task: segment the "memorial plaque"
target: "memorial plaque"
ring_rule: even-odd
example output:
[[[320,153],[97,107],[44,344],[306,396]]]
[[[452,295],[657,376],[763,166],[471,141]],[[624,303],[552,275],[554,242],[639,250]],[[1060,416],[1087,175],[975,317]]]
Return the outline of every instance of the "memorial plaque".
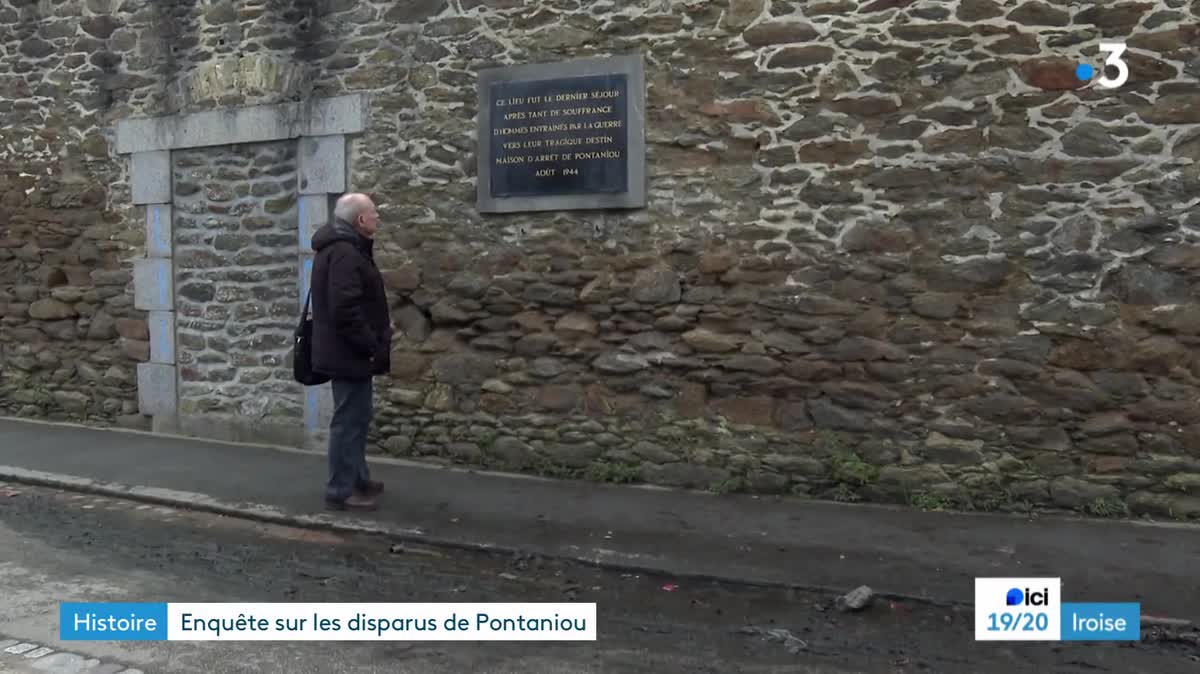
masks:
[[[644,78],[642,60],[639,55],[493,69],[480,72],[478,209],[482,212],[497,212],[644,207],[645,201]]]

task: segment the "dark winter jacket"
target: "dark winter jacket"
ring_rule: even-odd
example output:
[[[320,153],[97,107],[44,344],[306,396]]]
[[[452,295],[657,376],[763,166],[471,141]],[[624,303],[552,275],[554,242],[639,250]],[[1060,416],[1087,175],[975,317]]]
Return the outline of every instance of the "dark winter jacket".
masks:
[[[391,319],[383,279],[374,261],[372,240],[358,234],[350,224],[338,220],[321,228],[312,237],[312,248],[316,252],[312,273],[313,333],[313,369],[334,378],[364,378],[390,372]]]

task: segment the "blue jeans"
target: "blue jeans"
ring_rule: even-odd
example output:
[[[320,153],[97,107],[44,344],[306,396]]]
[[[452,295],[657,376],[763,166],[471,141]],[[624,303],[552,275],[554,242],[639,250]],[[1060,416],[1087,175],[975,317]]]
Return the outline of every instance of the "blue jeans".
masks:
[[[367,434],[373,413],[373,382],[372,378],[358,379],[335,379],[331,381],[334,407],[330,428],[328,451],[329,478],[326,487],[326,498],[332,501],[342,501],[351,495],[356,488],[361,490],[367,486],[369,475],[366,457]]]

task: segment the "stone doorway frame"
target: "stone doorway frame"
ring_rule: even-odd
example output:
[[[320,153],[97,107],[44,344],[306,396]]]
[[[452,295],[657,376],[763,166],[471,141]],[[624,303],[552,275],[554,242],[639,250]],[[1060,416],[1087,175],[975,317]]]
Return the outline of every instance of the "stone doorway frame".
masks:
[[[145,256],[134,261],[134,308],[148,312],[150,360],[136,365],[139,413],[152,417],[152,432],[202,436],[209,439],[292,444],[319,450],[325,441],[332,404],[330,385],[305,388],[302,401],[303,425],[293,437],[248,437],[236,429],[211,429],[211,421],[190,420],[179,412],[179,374],[176,358],[176,325],[173,214],[174,186],[171,152],[175,150],[294,140],[297,144],[299,299],[301,308],[310,283],[313,257],[308,242],[315,230],[329,221],[333,197],[349,190],[350,136],[363,133],[368,125],[369,100],[365,93],[329,98],[181,114],[172,116],[118,120],[116,127],[116,154],[130,156],[129,181],[132,205],[141,207],[146,235]]]

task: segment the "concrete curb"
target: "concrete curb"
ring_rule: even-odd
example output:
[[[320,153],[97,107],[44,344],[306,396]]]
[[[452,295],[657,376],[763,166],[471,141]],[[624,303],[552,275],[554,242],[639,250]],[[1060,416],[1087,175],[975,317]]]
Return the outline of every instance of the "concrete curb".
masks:
[[[205,512],[260,522],[336,533],[378,536],[392,541],[480,553],[514,555],[533,555],[621,572],[661,576],[700,582],[709,582],[758,588],[805,591],[840,596],[853,589],[798,583],[786,583],[775,580],[740,576],[704,574],[679,570],[666,559],[595,548],[588,552],[575,545],[558,548],[539,546],[522,546],[431,535],[419,528],[409,528],[356,519],[351,516],[332,514],[306,515],[289,513],[273,506],[251,503],[232,503],[198,493],[99,481],[75,476],[29,470],[10,466],[0,466],[0,481],[60,489],[194,511]],[[946,607],[973,607],[973,600],[942,599],[873,588],[876,597]]]

